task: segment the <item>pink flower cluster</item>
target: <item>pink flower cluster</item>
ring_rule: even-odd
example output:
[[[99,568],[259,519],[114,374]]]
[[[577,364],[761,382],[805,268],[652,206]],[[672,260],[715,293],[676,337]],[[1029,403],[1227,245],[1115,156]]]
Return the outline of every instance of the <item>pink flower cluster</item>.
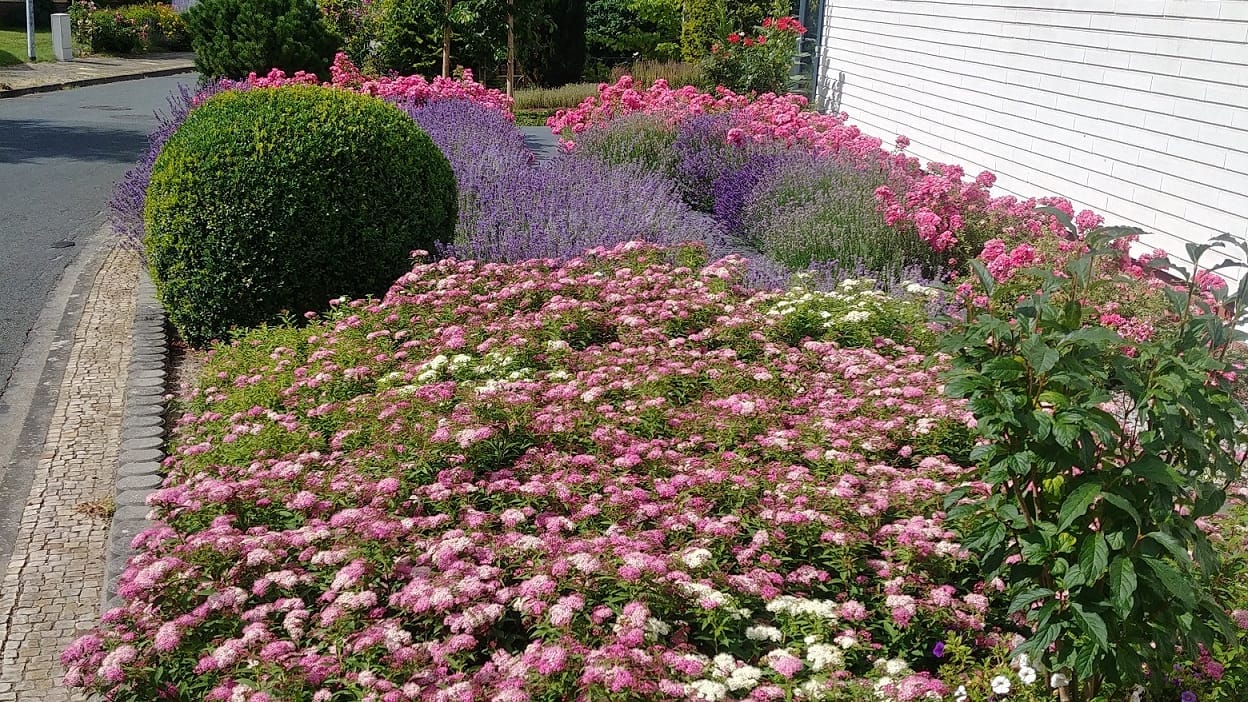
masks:
[[[753,97],[736,94],[720,86],[713,96],[688,86],[673,90],[663,79],[642,90],[630,76],[623,76],[615,85],[600,84],[598,94],[570,110],[561,110],[548,120],[548,127],[565,138],[564,149],[576,146],[570,139],[590,128],[633,113],[647,114],[671,125],[707,113],[728,113],[733,123],[726,138],[735,144],[782,144],[880,173],[881,185],[874,194],[887,223],[901,230],[912,231],[936,251],[949,253],[949,264],[955,267],[977,253],[981,242],[1000,238],[1016,246],[1027,241],[1036,246],[1029,264],[1057,267],[1086,250],[1081,243],[1070,243],[1057,218],[1036,211],[1037,206],[1046,205],[1063,211],[1072,219],[1080,236],[1103,223],[1103,217],[1087,210],[1076,214],[1070,201],[1059,197],[1020,199],[1010,196],[994,197],[990,191],[997,177],[987,170],[970,180],[961,166],[936,163],[923,164],[904,153],[910,139],[898,135],[894,150],[886,150],[881,140],[864,134],[849,122],[847,113],[825,114],[809,110],[805,96],[764,94]],[[1152,277],[1144,265],[1147,259],[1133,260],[1127,248],[1136,237],[1123,237],[1116,244],[1123,253],[1117,269],[1141,281]],[[1219,275],[1204,273],[1199,282],[1206,292],[1226,283]],[[1000,261],[998,268],[1004,275],[1023,264],[1017,258],[1009,267]]]
[[[870,694],[874,661],[928,647],[949,630],[987,647],[997,642],[986,614],[998,588],[982,583],[940,511],[941,497],[974,473],[941,454],[949,436],[968,437],[973,418],[961,404],[943,397],[931,358],[884,339],[859,350],[811,340],[795,346],[776,339],[775,293],[753,293],[739,286],[744,262],[733,257],[704,266],[687,264],[697,252],[628,244],[564,262],[541,260],[509,265],[450,260],[415,267],[380,301],[353,301],[299,331],[258,332],[214,353],[178,424],[165,485],[148,499],[159,525],[139,535],[118,591],[127,602],[62,654],[69,684],[128,699],[282,700],[355,698],[370,700],[702,699],[731,687],[734,700]],[[949,688],[924,672],[898,682],[898,694],[945,692]]]
[[[419,75],[397,76],[364,76],[345,54],[339,51],[331,67],[331,81],[322,84],[327,87],[343,88],[386,99],[414,101],[417,105],[444,100],[466,100],[493,107],[510,116],[513,100],[502,92],[476,82],[470,69],[466,69],[462,79],[436,77],[431,81]],[[241,81],[222,80],[223,89],[270,87],[294,84],[321,85],[316,75],[301,71],[289,76],[283,71],[274,67],[265,77],[252,73]]]
[[[777,143],[839,160],[856,167],[879,170],[883,184],[875,195],[888,223],[899,228],[912,228],[937,251],[948,251],[958,244],[963,230],[970,226],[999,225],[1028,231],[1036,235],[1062,231],[1054,218],[1034,213],[1035,200],[1019,201],[1013,198],[995,198],[989,193],[996,177],[987,171],[968,181],[960,166],[931,163],[924,169],[918,160],[903,153],[910,140],[899,135],[895,151],[885,150],[880,139],[863,134],[858,127],[848,123],[847,113],[825,114],[809,110],[805,96],[764,94],[751,98],[720,87],[713,96],[689,86],[673,90],[662,78],[643,91],[626,75],[613,85],[599,84],[599,95],[587,99],[574,109],[558,111],[546,124],[556,133],[566,138],[625,115],[641,113],[672,124],[706,113],[729,113],[733,124],[726,137],[733,143]],[[574,149],[574,141],[564,140],[564,149]]]

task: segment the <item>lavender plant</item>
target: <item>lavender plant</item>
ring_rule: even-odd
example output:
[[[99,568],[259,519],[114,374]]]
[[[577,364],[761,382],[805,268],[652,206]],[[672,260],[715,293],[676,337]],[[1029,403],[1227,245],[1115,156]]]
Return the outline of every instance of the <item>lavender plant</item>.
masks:
[[[918,265],[928,277],[936,273],[939,263],[930,247],[918,238],[888,226],[878,210],[872,193],[885,179],[879,172],[846,166],[832,159],[788,153],[765,182],[758,183],[741,211],[738,233],[742,241],[793,270],[801,270],[817,262],[839,261],[844,266],[859,266],[890,277],[902,277],[906,268]]]
[[[727,137],[731,124],[731,116],[725,113],[695,117],[681,124],[672,143],[673,159],[673,176],[685,201],[699,211],[711,213],[715,210],[714,184],[720,178],[743,165],[750,158],[749,148],[729,143]]]
[[[711,184],[711,194],[713,203],[713,213],[729,236],[739,236],[744,228],[743,214],[747,205],[760,183],[767,181],[787,158],[792,159],[797,153],[782,153],[754,150],[739,164],[722,172]]]
[[[668,244],[690,241],[712,243],[718,226],[710,216],[694,212],[679,199],[670,181],[635,164],[612,165],[590,158],[569,155],[542,165],[509,171],[497,179],[475,183],[479,190],[469,195],[475,208],[463,212],[454,244],[445,253],[487,260],[515,262],[531,258],[566,258],[589,248],[639,240]]]
[[[598,154],[621,154],[617,151],[565,154],[547,163],[536,164],[516,126],[495,110],[466,102],[446,102],[408,110],[449,159],[459,184],[459,218],[454,242],[438,253],[482,260],[512,262],[533,258],[566,258],[589,248],[639,240],[670,244],[695,240],[719,251],[718,227],[712,217],[695,212],[682,202],[672,181],[633,159],[601,159]]]
[[[148,136],[148,147],[134,168],[126,172],[116,185],[108,206],[110,222],[122,248],[136,250],[143,254],[142,244],[145,233],[143,217],[147,191],[154,164],[165,144],[186,119],[192,109],[224,88],[219,81],[211,81],[194,87],[185,85],[179,86],[179,92],[168,97],[168,113],[157,113],[157,128]]]

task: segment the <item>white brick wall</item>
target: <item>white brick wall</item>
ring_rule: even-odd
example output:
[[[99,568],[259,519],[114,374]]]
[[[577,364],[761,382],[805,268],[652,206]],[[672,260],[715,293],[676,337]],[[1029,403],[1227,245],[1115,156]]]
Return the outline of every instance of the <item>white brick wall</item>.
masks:
[[[911,138],[910,152],[922,160],[961,163],[971,175],[986,168],[998,174],[997,190],[1024,197],[1057,194],[1102,213],[1110,223],[1135,224],[1153,233],[1145,243],[1182,255],[1184,242],[1198,242],[1223,231],[1248,239],[1248,0],[825,0],[818,95],[823,108],[848,111],[852,122],[889,144],[897,133]]]

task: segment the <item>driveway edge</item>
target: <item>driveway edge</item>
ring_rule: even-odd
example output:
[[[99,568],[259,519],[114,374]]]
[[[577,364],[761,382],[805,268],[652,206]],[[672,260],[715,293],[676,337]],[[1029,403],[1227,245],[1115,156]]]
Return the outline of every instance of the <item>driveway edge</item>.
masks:
[[[0,99],[15,97],[36,93],[49,92],[72,88],[148,78],[169,76],[195,72],[194,67],[176,67],[178,68],[157,69],[134,73],[119,75],[67,81],[23,88],[0,90]]]

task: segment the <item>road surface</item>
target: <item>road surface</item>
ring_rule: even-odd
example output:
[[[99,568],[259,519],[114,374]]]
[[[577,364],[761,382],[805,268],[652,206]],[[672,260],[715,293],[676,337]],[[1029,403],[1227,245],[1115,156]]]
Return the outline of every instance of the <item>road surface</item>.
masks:
[[[146,136],[156,123],[154,112],[165,107],[167,97],[181,85],[195,82],[193,73],[178,76],[135,80],[0,100],[0,407],[17,361],[39,313],[61,275],[105,219],[105,212],[113,184],[130,168],[146,146]]]

